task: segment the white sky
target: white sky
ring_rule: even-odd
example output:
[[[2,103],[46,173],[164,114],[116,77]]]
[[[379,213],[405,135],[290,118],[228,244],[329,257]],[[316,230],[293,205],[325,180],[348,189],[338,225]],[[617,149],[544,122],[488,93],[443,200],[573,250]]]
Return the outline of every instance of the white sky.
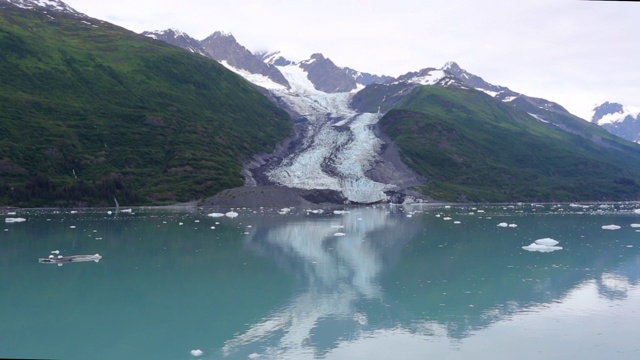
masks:
[[[493,84],[506,86],[515,91],[557,102],[576,115],[588,118],[593,107],[605,101],[613,101],[640,107],[640,2],[558,0],[380,0],[357,1],[349,0],[241,0],[227,1],[205,0],[66,0],[67,5],[92,17],[111,22],[136,32],[177,28],[197,39],[203,39],[218,29],[232,33],[239,43],[251,50],[280,50],[284,56],[292,60],[302,60],[317,52],[321,52],[339,66],[366,72],[396,76],[427,67],[440,67],[449,60],[456,61],[461,67]]]

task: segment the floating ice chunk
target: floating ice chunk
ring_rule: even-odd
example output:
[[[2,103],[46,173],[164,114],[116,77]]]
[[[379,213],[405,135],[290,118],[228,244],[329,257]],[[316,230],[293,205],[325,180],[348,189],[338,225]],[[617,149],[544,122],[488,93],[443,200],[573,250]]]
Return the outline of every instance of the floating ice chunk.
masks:
[[[60,251],[58,250],[55,250],[51,251],[51,254],[56,254],[56,255],[60,253]]]
[[[443,220],[448,221],[453,219],[450,217],[444,217]]]
[[[120,210],[120,212],[127,213],[132,213],[132,209],[124,209]]]
[[[7,215],[16,215],[16,212],[7,212]]]
[[[345,236],[347,234],[340,232],[338,232],[333,235],[337,237]]]
[[[499,227],[503,227],[505,228],[509,226],[509,224],[505,222],[503,222],[496,225]]]
[[[77,227],[74,225],[69,226],[70,229],[74,229]]]
[[[551,238],[543,238],[541,239],[535,240],[534,243],[539,245],[552,246],[558,245],[559,243],[558,241]]]
[[[231,211],[225,214],[226,217],[233,218],[237,217],[239,214],[237,212]]]
[[[112,214],[112,211],[107,211],[107,214],[110,215]]]
[[[334,214],[338,214],[338,215],[342,214],[346,214],[350,212],[349,211],[343,210],[334,210]]]
[[[518,227],[518,225],[516,224],[509,224],[508,227],[513,228]]]
[[[76,214],[79,212],[77,210],[74,210],[70,211],[70,214]]]
[[[640,209],[634,209],[634,213],[636,214],[640,214]]]
[[[211,213],[207,215],[207,216],[215,218],[222,217],[226,215],[221,213],[217,213],[213,212],[215,213]]]
[[[633,228],[640,228],[640,224],[631,224],[630,226]]]
[[[324,213],[324,210],[322,209],[318,209],[314,210],[310,210],[310,212],[316,214],[320,214]]]
[[[191,350],[191,352],[190,352],[192,356],[197,357],[201,356],[203,355],[203,351],[199,349],[193,349],[195,350]]]
[[[551,252],[564,249],[562,247],[558,246],[541,245],[534,242],[527,246],[523,246],[522,249],[533,252],[537,251],[538,252]]]
[[[343,225],[331,225],[332,228],[336,228],[340,229],[346,227]]]
[[[5,218],[5,222],[8,223],[13,223],[24,222],[27,220],[24,218]]]
[[[254,360],[260,358],[260,355],[256,353],[253,353],[249,355],[248,358],[252,360]]]
[[[454,221],[454,224],[461,224],[461,221]]]
[[[616,225],[606,225],[602,226],[602,229],[609,230],[617,230],[621,228],[620,226]]]

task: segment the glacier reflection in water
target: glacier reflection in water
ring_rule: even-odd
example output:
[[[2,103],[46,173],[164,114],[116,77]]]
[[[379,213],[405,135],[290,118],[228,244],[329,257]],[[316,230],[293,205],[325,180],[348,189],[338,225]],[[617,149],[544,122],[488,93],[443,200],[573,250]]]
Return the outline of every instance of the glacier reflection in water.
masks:
[[[635,324],[640,318],[640,258],[633,244],[639,236],[631,224],[637,216],[625,208],[571,207],[490,207],[477,213],[475,208],[423,209],[417,207],[359,208],[339,217],[311,218],[278,224],[248,241],[248,248],[274,258],[299,277],[299,289],[287,305],[272,312],[226,342],[221,355],[228,358],[293,359],[345,359],[358,358],[377,359],[425,357],[445,358],[559,358],[579,354],[584,358],[598,358],[615,350],[620,358],[635,358],[640,351],[633,338]],[[551,235],[561,240],[566,250],[553,254],[532,254],[520,248],[533,240]],[[615,237],[598,229],[611,218],[628,225]],[[504,219],[519,225],[505,229],[495,226]],[[337,231],[345,232],[343,237],[334,236]]]

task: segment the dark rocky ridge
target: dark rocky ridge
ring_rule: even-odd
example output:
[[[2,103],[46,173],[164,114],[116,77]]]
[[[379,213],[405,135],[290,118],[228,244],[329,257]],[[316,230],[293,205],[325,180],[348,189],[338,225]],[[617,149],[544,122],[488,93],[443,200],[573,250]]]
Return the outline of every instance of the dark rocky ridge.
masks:
[[[328,93],[348,92],[357,88],[357,84],[354,78],[346,74],[344,70],[338,67],[329,59],[324,57],[322,54],[316,53],[311,56],[309,60],[306,60],[300,63],[300,67],[308,73],[307,77],[314,85],[316,89]]]
[[[260,74],[265,76],[275,82],[289,88],[289,83],[278,69],[273,65],[264,63],[257,58],[247,49],[238,43],[232,35],[219,32],[215,32],[200,42],[204,52],[212,58],[219,61],[225,61],[230,65],[237,68],[245,70],[253,74]]]

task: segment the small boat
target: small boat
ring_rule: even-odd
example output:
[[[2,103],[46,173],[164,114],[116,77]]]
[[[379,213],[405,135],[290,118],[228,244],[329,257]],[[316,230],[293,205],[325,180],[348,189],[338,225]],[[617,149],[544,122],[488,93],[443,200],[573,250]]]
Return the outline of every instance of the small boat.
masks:
[[[96,254],[94,255],[80,255],[64,256],[60,255],[56,256],[51,255],[47,258],[38,258],[39,263],[53,263],[61,265],[64,263],[75,262],[82,262],[93,261],[98,262],[103,256]]]

